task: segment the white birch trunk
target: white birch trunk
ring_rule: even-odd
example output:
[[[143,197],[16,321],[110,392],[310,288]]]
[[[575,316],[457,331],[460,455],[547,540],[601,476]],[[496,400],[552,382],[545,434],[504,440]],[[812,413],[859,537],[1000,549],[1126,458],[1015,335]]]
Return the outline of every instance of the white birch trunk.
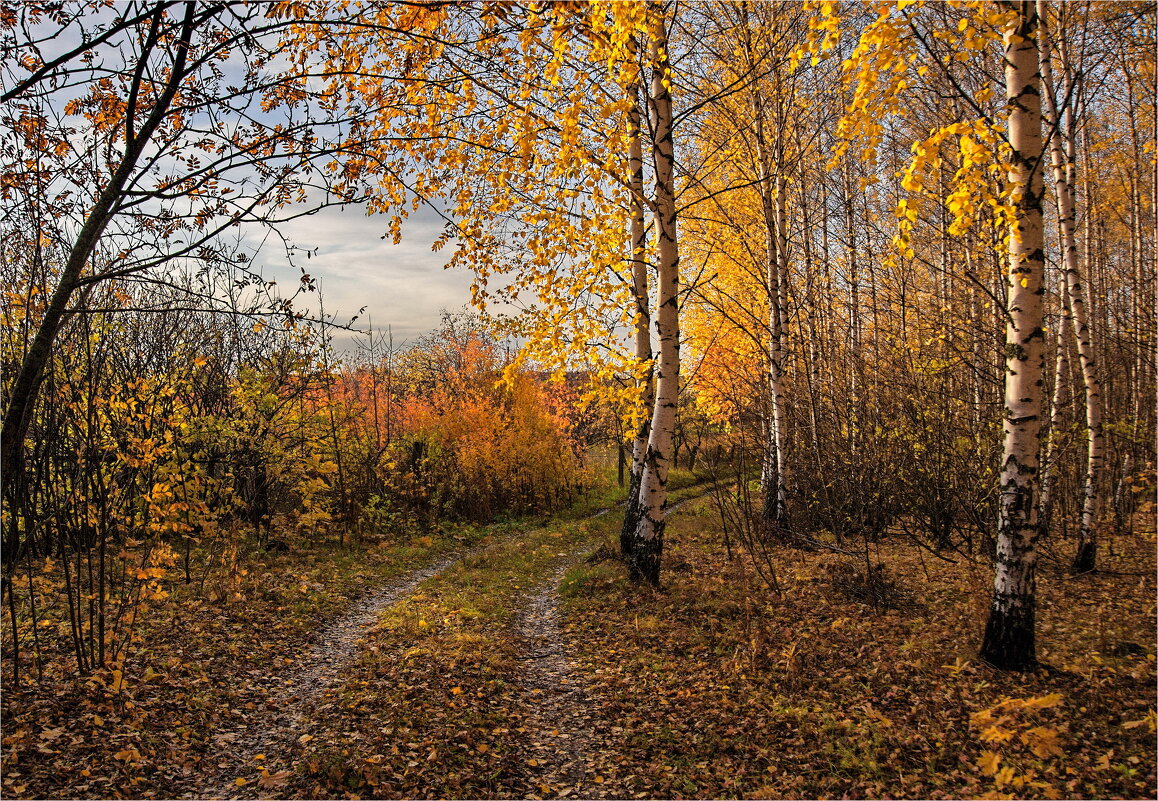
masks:
[[[769,414],[764,427],[765,441],[761,476],[762,516],[769,531],[778,529],[786,523],[787,467],[785,448],[784,369],[785,334],[781,298],[787,260],[786,210],[785,198],[786,186],[781,159],[774,165],[767,138],[767,112],[761,88],[757,85],[752,88],[758,185],[764,221],[766,270],[765,275],[769,307],[767,344],[768,352],[767,389],[769,400]],[[751,46],[747,15],[743,14],[745,46],[750,69],[755,69],[756,60]]]
[[[657,233],[658,283],[656,318],[659,351],[655,400],[640,488],[640,516],[630,566],[631,578],[658,586],[666,515],[666,483],[671,459],[679,389],[679,259],[676,224],[676,202],[674,182],[673,113],[665,21],[659,3],[651,7],[655,15],[651,39],[652,73],[650,102],[654,124],[655,197]]]
[[[1007,104],[1009,109],[1008,138],[1012,152],[1009,180],[1015,192],[1016,219],[1009,236],[1004,439],[1004,455],[1000,479],[1000,497],[994,592],[980,658],[1001,669],[1025,669],[1036,665],[1035,633],[1036,543],[1040,533],[1037,503],[1041,419],[1043,403],[1043,310],[1044,235],[1042,213],[1042,144],[1038,18],[1034,0],[1019,0],[1005,4],[1018,13],[1004,33]]]
[[[1054,128],[1050,147],[1057,213],[1062,239],[1063,266],[1075,339],[1082,373],[1086,399],[1087,465],[1079,530],[1079,544],[1072,567],[1076,573],[1094,570],[1097,541],[1094,526],[1097,507],[1097,491],[1104,461],[1105,448],[1102,427],[1101,386],[1091,340],[1076,234],[1077,223],[1075,193],[1076,167],[1073,114],[1068,106],[1064,120],[1053,90],[1050,41],[1047,21],[1045,0],[1038,0],[1038,14],[1040,19],[1041,73],[1050,121]],[[1062,50],[1063,83],[1065,81],[1065,54]],[[1068,85],[1062,94],[1068,97]]]
[[[1069,381],[1069,374],[1067,352],[1067,339],[1070,326],[1070,313],[1069,295],[1063,278],[1061,288],[1061,314],[1056,339],[1054,380],[1046,454],[1042,467],[1040,499],[1040,513],[1041,527],[1044,532],[1049,532],[1052,516],[1053,500],[1052,489],[1056,474],[1056,465],[1063,409],[1068,402],[1064,394]]]
[[[646,249],[646,229],[644,205],[644,174],[640,101],[642,86],[637,83],[631,87],[632,105],[628,114],[629,141],[630,233],[633,297],[637,313],[634,335],[635,353],[638,365],[647,374],[640,400],[641,408],[651,411],[654,404],[654,382],[652,366],[651,322],[648,279],[648,261],[645,257]],[[632,444],[631,482],[620,539],[621,555],[628,558],[633,550],[640,512],[639,495],[650,430],[650,420],[645,414],[636,432]]]

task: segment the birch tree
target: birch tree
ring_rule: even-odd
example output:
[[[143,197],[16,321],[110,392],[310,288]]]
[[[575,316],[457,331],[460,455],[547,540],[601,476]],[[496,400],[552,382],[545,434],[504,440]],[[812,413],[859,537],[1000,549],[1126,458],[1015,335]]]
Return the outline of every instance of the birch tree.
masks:
[[[787,464],[785,397],[785,367],[786,315],[782,300],[788,276],[788,248],[786,203],[787,187],[785,156],[785,130],[787,122],[783,114],[770,115],[768,106],[775,105],[779,111],[785,102],[782,94],[770,100],[761,85],[761,73],[768,68],[775,73],[783,59],[776,59],[776,65],[770,68],[759,63],[776,57],[769,53],[757,55],[753,47],[748,11],[744,5],[740,21],[747,70],[752,80],[750,89],[757,174],[765,234],[765,280],[769,301],[767,327],[768,362],[766,379],[770,410],[765,426],[764,458],[761,471],[762,513],[766,525],[780,531],[787,523]],[[777,131],[772,136],[768,129],[773,126]]]
[[[912,145],[913,158],[903,172],[900,185],[912,194],[897,202],[898,232],[895,243],[900,258],[915,258],[910,237],[921,210],[920,197],[929,197],[929,169],[941,164],[940,147],[956,136],[961,163],[944,202],[953,218],[949,233],[964,234],[979,220],[979,209],[991,210],[991,225],[1003,236],[1005,299],[1003,453],[1000,466],[994,590],[980,656],[988,662],[1003,669],[1025,669],[1036,664],[1035,640],[1036,544],[1040,534],[1038,502],[1043,393],[1043,310],[1044,234],[1042,213],[1043,153],[1038,17],[1034,2],[1001,2],[996,12],[983,3],[956,3],[968,13],[959,19],[955,31],[936,27],[922,32],[909,7],[924,8],[922,3],[898,3],[896,7],[883,6],[861,35],[853,57],[845,63],[846,74],[856,75],[854,101],[837,129],[846,139],[842,152],[856,143],[865,157],[873,157],[885,141],[881,115],[903,116],[910,71],[923,51],[964,104],[980,116],[935,129],[929,137]],[[999,35],[1004,55],[1005,131],[983,105],[992,90],[968,93],[950,65],[985,52]],[[938,41],[958,41],[958,51],[951,56]],[[927,62],[915,70],[920,77],[931,69]],[[821,23],[816,38],[829,27]]]
[[[647,230],[644,200],[644,176],[642,114],[641,106],[642,86],[638,77],[629,87],[630,101],[627,116],[629,150],[628,159],[630,190],[630,240],[632,288],[636,310],[634,329],[635,357],[637,361],[637,380],[645,383],[638,403],[643,409],[650,409],[654,403],[654,375],[652,367],[652,356],[649,274],[650,263],[647,257]],[[645,414],[640,420],[632,441],[632,455],[630,484],[620,539],[621,554],[626,560],[631,558],[638,524],[639,494],[646,458],[650,429],[650,420]]]
[[[1064,39],[1058,50],[1060,71],[1062,75],[1061,102],[1054,84],[1052,65],[1053,52],[1046,0],[1038,0],[1036,11],[1040,25],[1041,77],[1051,130],[1050,153],[1057,218],[1060,230],[1065,288],[1063,296],[1066,303],[1065,316],[1072,325],[1064,327],[1073,332],[1082,373],[1086,404],[1087,453],[1078,544],[1072,567],[1075,573],[1094,570],[1097,542],[1094,526],[1098,503],[1098,489],[1104,460],[1105,448],[1102,426],[1102,403],[1099,371],[1090,336],[1090,327],[1085,300],[1086,289],[1083,281],[1077,240],[1076,177],[1074,94],[1070,80]]]
[[[1040,535],[1037,500],[1041,418],[1043,406],[1044,333],[1043,329],[1044,259],[1041,88],[1038,8],[1032,1],[1018,0],[1007,5],[1014,13],[1004,30],[1006,99],[1008,110],[1009,178],[1015,215],[1008,233],[1008,302],[1007,311],[1004,446],[1001,474],[995,584],[981,651],[982,659],[1003,669],[1023,669],[1035,666],[1036,543]]]
[[[664,7],[658,3],[651,3],[648,8],[652,13],[650,40],[652,71],[649,101],[654,128],[653,149],[655,176],[654,196],[657,236],[657,287],[656,326],[658,342],[658,362],[656,368],[656,388],[648,441],[640,482],[637,531],[629,566],[632,579],[658,586],[666,517],[666,484],[672,456],[673,437],[678,403],[680,362],[679,294],[680,286],[676,196],[674,183],[675,161],[673,134],[672,82]]]

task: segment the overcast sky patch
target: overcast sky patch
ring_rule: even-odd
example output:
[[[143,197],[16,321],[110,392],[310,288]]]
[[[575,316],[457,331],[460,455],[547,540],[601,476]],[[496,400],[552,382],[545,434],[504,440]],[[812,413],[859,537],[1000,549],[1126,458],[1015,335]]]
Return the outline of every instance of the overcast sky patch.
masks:
[[[429,209],[421,208],[404,222],[402,243],[396,245],[382,237],[387,228],[387,217],[366,215],[361,207],[329,208],[278,227],[299,252],[291,264],[280,244],[270,237],[256,260],[267,280],[277,280],[285,295],[295,290],[302,268],[320,283],[327,315],[344,324],[364,306],[366,311],[355,327],[365,328],[371,320],[375,329],[384,331],[390,326],[396,344],[421,336],[437,326],[442,309],[454,311],[469,303],[471,276],[466,270],[445,270],[443,266],[451,251],[449,246],[436,254],[430,247],[443,229],[443,219]],[[356,336],[339,332],[334,341],[339,351],[351,349]],[[300,297],[296,307],[314,313],[318,312],[317,296]],[[312,251],[308,260],[304,254],[306,249]]]

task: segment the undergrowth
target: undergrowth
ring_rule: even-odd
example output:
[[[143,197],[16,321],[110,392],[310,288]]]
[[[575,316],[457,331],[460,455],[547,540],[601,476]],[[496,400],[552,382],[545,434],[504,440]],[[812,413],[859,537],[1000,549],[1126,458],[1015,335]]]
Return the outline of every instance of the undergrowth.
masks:
[[[622,565],[610,560],[576,566],[562,584],[573,645],[600,704],[599,713],[622,726],[625,765],[617,778],[640,797],[1155,797],[1154,534],[1119,539],[1101,574],[1070,579],[1061,566],[1043,566],[1039,587],[1039,654],[1047,667],[1031,674],[992,671],[975,660],[993,576],[988,564],[927,559],[908,546],[884,542],[873,548],[871,577],[836,554],[776,547],[773,552],[782,581],[781,595],[765,590],[742,552],[729,561],[712,509],[700,501],[671,518],[665,558],[689,569],[666,572],[662,592],[641,592],[627,582]]]

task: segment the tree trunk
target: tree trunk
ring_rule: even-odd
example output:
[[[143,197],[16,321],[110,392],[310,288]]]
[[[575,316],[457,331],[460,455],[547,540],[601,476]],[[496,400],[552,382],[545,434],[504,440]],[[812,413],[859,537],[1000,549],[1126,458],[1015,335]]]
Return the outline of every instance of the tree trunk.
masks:
[[[655,199],[658,236],[658,277],[657,328],[659,351],[655,400],[640,486],[640,514],[630,566],[631,577],[658,587],[666,514],[666,485],[676,419],[679,385],[679,259],[676,225],[676,200],[674,186],[673,116],[666,30],[660,5],[650,5],[655,17],[651,39],[653,70],[651,85],[651,106],[654,123]]]
[[[628,112],[630,187],[630,238],[633,290],[633,296],[637,314],[634,334],[637,368],[647,376],[639,379],[645,382],[640,400],[640,408],[650,411],[654,403],[654,384],[652,363],[651,324],[648,279],[648,261],[645,257],[646,247],[646,230],[644,206],[644,182],[640,98],[642,87],[637,83],[631,87],[632,104]],[[631,479],[620,537],[621,555],[628,560],[632,553],[641,512],[640,489],[650,430],[650,421],[644,413],[632,443]]]
[[[1089,324],[1076,235],[1077,221],[1075,195],[1076,165],[1074,127],[1074,117],[1069,96],[1064,43],[1060,51],[1063,80],[1063,97],[1067,98],[1064,120],[1053,90],[1052,79],[1051,50],[1045,0],[1037,0],[1041,29],[1041,73],[1050,120],[1054,128],[1050,149],[1058,220],[1061,231],[1063,263],[1074,334],[1085,388],[1087,435],[1087,464],[1077,551],[1072,566],[1073,572],[1089,572],[1095,568],[1097,541],[1094,525],[1098,499],[1097,493],[1105,457],[1102,417],[1101,386],[1089,332]]]
[[[861,351],[861,333],[858,262],[858,239],[856,235],[856,221],[854,211],[854,184],[851,162],[846,158],[844,169],[844,200],[848,290],[849,294],[849,311],[848,340],[850,391],[848,421],[848,439],[850,451],[855,454],[859,449],[861,418],[861,367],[863,363]]]
[[[1042,465],[1040,496],[1040,526],[1044,535],[1049,533],[1052,519],[1053,501],[1052,487],[1056,479],[1059,441],[1062,425],[1063,411],[1069,401],[1065,397],[1070,375],[1067,344],[1068,330],[1071,326],[1069,295],[1063,278],[1061,289],[1061,309],[1058,330],[1055,337],[1056,345],[1054,379],[1046,455]]]
[[[1036,543],[1040,534],[1037,505],[1041,417],[1043,404],[1043,309],[1044,235],[1042,213],[1042,147],[1038,16],[1033,0],[1017,0],[1006,5],[1017,13],[1004,32],[1009,144],[1012,150],[1009,180],[1014,190],[1015,222],[1009,233],[1004,440],[1004,454],[1002,463],[994,592],[980,655],[983,660],[1000,669],[1028,669],[1036,664],[1035,633],[1035,601]]]
[[[768,411],[764,427],[765,438],[761,474],[762,516],[766,529],[771,532],[780,530],[784,526],[786,515],[786,481],[784,391],[784,324],[781,301],[782,287],[787,259],[786,212],[785,204],[786,182],[783,173],[783,153],[775,161],[767,137],[767,109],[763,93],[758,83],[758,60],[753,50],[747,12],[744,7],[741,18],[747,64],[756,81],[752,90],[757,178],[764,225],[765,245],[765,285],[769,303],[767,341],[768,363],[765,379],[768,396]]]

